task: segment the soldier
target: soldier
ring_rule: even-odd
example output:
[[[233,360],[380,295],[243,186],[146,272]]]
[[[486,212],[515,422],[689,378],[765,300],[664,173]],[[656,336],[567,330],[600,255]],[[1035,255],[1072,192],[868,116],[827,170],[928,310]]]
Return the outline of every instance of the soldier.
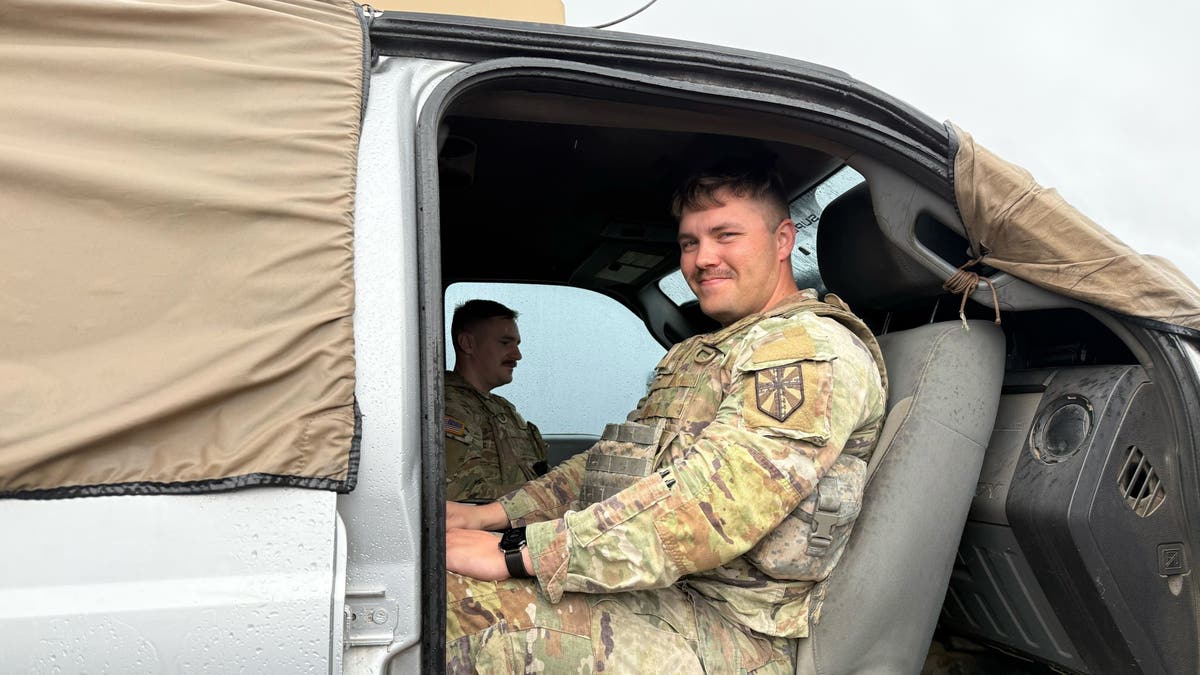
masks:
[[[519,347],[520,337],[516,322],[517,313],[499,303],[487,300],[471,300],[457,307],[452,319],[451,330],[456,366],[445,374],[446,496],[452,500],[492,500],[545,473],[545,445],[536,426],[526,421],[509,401],[490,392],[495,388],[512,381],[514,368],[522,357]]]
[[[691,178],[675,195],[682,269],[704,312],[724,326],[721,330],[682,341],[661,360],[648,393],[624,424],[609,424],[600,442],[548,474],[484,507],[447,503],[447,668],[449,672],[792,672],[795,643],[819,617],[821,585],[839,559],[861,503],[866,471],[885,413],[886,383],[881,354],[871,332],[833,295],[820,302],[812,290],[798,291],[789,266],[795,233],[778,178],[761,168],[728,167]],[[488,531],[508,527],[502,539]]]

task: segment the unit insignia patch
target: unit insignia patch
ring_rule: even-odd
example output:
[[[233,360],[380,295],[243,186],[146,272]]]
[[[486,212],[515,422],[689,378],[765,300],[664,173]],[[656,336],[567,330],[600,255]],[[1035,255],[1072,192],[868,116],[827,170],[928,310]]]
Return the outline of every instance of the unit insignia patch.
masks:
[[[763,369],[755,373],[756,402],[758,410],[781,423],[804,404],[804,383],[801,369],[798,364],[793,364]]]

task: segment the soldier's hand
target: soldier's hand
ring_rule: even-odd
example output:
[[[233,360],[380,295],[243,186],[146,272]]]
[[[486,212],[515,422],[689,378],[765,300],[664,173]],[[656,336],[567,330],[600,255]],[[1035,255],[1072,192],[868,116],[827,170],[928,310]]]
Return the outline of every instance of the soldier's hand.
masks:
[[[477,506],[458,502],[447,502],[445,521],[447,531],[454,529],[485,530],[495,530],[504,528],[508,526],[508,518],[501,505],[497,502]]]
[[[509,575],[503,554],[499,548],[500,535],[491,532],[468,529],[448,529],[446,533],[446,566],[448,571],[485,581],[497,581],[508,579]]]

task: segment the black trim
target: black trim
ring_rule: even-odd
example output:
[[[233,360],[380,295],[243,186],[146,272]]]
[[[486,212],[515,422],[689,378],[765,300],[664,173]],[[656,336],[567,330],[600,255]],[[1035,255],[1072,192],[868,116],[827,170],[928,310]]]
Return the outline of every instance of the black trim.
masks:
[[[1023,384],[1021,385],[1003,385],[1001,395],[1029,394],[1034,393],[1044,393],[1047,389],[1046,384]]]
[[[1159,332],[1177,335],[1196,340],[1200,340],[1200,330],[1148,318],[1122,314],[1108,310],[1116,316],[1145,328]]]
[[[768,104],[777,111],[817,110],[812,121],[823,121],[826,128],[843,129],[848,136],[875,141],[923,168],[921,182],[944,198],[953,199],[953,189],[946,170],[948,139],[946,127],[918,110],[839,71],[806,62],[757,53],[674,40],[596,30],[445,16],[386,12],[371,24],[371,43],[381,54],[469,62],[512,60],[511,66],[542,66],[543,72],[528,71],[534,77],[551,73],[550,67],[557,66],[559,80],[566,70],[619,69],[603,73],[610,79],[637,74],[670,80],[662,83],[678,90],[728,98],[732,89],[740,105]]]
[[[0,499],[46,500],[106,496],[140,496],[219,493],[254,487],[294,487],[347,493],[355,489],[360,459],[362,432],[362,418],[356,397],[353,402],[354,420],[354,432],[349,450],[347,476],[346,480],[265,473],[254,473],[222,478],[172,482],[144,481],[104,484],[64,486],[56,488],[0,492]]]
[[[1150,333],[1146,345],[1155,368],[1150,371],[1157,385],[1161,387],[1175,430],[1175,457],[1178,463],[1177,487],[1188,537],[1184,553],[1193,563],[1197,558],[1197,543],[1200,539],[1200,493],[1195,487],[1200,484],[1200,420],[1194,412],[1200,409],[1200,373],[1186,352],[1188,347],[1180,337]],[[1185,587],[1191,595],[1194,633],[1181,643],[1195,645],[1200,635],[1200,587],[1189,582]],[[1200,343],[1192,343],[1190,347],[1200,349]]]
[[[445,535],[444,378],[444,313],[441,280],[441,238],[438,202],[439,195],[436,130],[442,116],[442,108],[427,102],[420,111],[415,128],[416,201],[417,217],[418,342],[421,367],[420,377],[421,443],[421,557],[420,580],[421,604],[420,673],[436,673],[445,672],[446,596]]]
[[[962,223],[967,236],[968,243],[976,258],[980,255],[975,242],[970,241],[970,233],[966,229],[966,222],[959,207],[956,189],[957,176],[955,171],[956,159],[960,146],[960,140],[950,122],[947,121],[943,123],[948,139],[947,145],[946,168],[949,183],[953,197],[950,201],[958,218]]]
[[[688,72],[724,73],[729,80],[734,70],[792,78],[797,71],[820,73],[820,77],[853,80],[847,73],[818,64],[764,53],[659,37],[585,28],[447,15],[385,11],[371,25],[373,43],[382,54],[474,62],[522,56],[563,58],[613,66],[664,69],[671,66],[685,66]],[[901,103],[916,115],[925,116],[914,108]]]
[[[293,476],[263,473],[254,473],[231,477],[193,481],[169,482],[140,481],[121,483],[78,486],[67,486],[49,489],[22,491],[11,491],[0,493],[0,498],[33,499],[57,499],[83,497],[108,496],[186,494],[203,494],[232,491],[245,488],[269,486],[278,487],[295,487],[342,492],[349,492],[353,487],[350,482],[323,478]]]
[[[356,395],[353,398],[354,430],[348,460],[347,478],[344,484],[344,489],[336,489],[337,492],[346,493],[351,492],[356,487],[361,457],[362,431],[362,415]]]

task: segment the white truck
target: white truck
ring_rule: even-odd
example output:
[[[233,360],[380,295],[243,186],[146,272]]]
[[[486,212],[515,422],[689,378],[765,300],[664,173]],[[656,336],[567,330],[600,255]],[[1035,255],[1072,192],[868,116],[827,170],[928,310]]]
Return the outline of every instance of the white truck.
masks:
[[[609,325],[633,325],[663,347],[711,327],[681,284],[668,200],[673,181],[702,158],[751,149],[772,155],[789,191],[798,232],[794,269],[802,285],[838,293],[891,344],[890,444],[843,563],[813,637],[798,647],[797,672],[916,672],[936,641],[938,658],[969,655],[982,671],[1183,673],[1200,670],[1191,547],[1200,531],[1200,291],[1167,261],[1140,256],[960,131],[836,70],[788,59],[641,36],[527,23],[386,12],[319,0],[147,4],[107,1],[54,6],[10,2],[0,15],[0,425],[0,672],[438,672],[444,659],[443,382],[445,294],[452,283],[517,284],[532,294],[566,287],[596,297],[610,315],[565,302],[540,304],[537,314],[577,337],[552,361],[594,385],[561,392],[554,376],[527,386],[582,413],[547,437],[556,460],[585,449],[608,419],[590,419],[594,393],[619,370],[643,378],[647,355],[595,352]],[[983,421],[962,432],[939,415],[958,406]],[[932,331],[962,345],[953,353],[936,353]],[[828,645],[820,668],[811,654]]]

